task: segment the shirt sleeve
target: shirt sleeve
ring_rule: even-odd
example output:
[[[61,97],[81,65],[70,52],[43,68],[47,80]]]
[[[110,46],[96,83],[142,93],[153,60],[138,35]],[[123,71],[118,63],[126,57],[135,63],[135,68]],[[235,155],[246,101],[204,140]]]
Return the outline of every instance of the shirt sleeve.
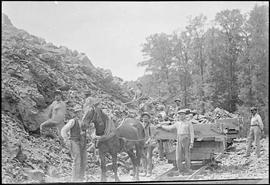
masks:
[[[64,139],[65,141],[68,137],[68,134],[67,134],[74,125],[75,122],[74,119],[72,119],[68,121],[66,125],[62,128],[61,133],[61,135]]]
[[[261,129],[262,131],[264,127],[264,126],[260,115],[257,115],[257,119],[259,126]]]
[[[194,128],[192,123],[190,121],[189,123],[190,127],[189,125],[190,135],[191,143],[195,142],[194,141]]]

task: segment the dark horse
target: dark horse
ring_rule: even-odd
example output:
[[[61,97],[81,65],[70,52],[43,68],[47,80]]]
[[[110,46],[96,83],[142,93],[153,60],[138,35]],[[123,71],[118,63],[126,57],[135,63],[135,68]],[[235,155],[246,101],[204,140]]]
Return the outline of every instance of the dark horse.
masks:
[[[116,129],[112,120],[99,108],[93,105],[89,110],[86,111],[83,117],[82,122],[83,125],[86,126],[86,124],[94,123],[96,136],[101,136],[98,142],[97,147],[99,150],[99,154],[101,165],[101,172],[102,170],[101,179],[102,182],[106,181],[106,169],[105,154],[108,153],[112,156],[113,171],[114,173],[115,181],[120,181],[117,172],[117,153],[126,152],[131,159],[133,166],[133,172],[135,173],[133,179],[135,180],[139,180],[139,167],[145,141],[145,135],[143,127],[141,123],[137,120],[132,118],[128,118],[124,119],[120,125]],[[133,151],[135,145],[136,155]]]

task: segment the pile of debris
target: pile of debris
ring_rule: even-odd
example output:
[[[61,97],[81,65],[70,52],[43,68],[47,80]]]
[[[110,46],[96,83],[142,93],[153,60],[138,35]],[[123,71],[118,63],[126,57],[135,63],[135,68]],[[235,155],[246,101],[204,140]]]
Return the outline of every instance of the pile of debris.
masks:
[[[244,157],[246,149],[246,142],[235,142],[234,146],[234,150],[226,152],[220,160],[219,166],[216,170],[212,171],[210,170],[206,170],[195,179],[235,179],[256,178],[269,178],[269,143],[269,139],[267,138],[265,139],[261,139],[260,144],[261,142],[261,154],[260,158],[257,158],[254,147],[252,148],[253,152],[252,152],[250,157],[246,158]]]
[[[212,111],[208,111],[210,112],[205,113],[205,115],[200,115],[200,114],[195,116],[193,120],[193,123],[198,124],[210,124],[215,122],[215,120],[229,118],[236,118],[239,116],[236,114],[234,114],[227,111],[223,109],[219,108],[216,108]]]

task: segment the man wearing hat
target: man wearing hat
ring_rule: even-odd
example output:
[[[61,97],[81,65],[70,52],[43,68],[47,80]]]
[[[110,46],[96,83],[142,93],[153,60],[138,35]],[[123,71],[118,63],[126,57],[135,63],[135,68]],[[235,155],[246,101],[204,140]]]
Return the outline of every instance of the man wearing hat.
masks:
[[[178,112],[181,108],[181,100],[178,98],[177,97],[174,101],[176,104],[175,110],[175,114],[176,116]]]
[[[264,125],[263,124],[261,117],[257,112],[257,108],[255,107],[251,107],[251,114],[252,114],[250,127],[250,131],[248,137],[247,144],[246,153],[244,157],[246,157],[250,156],[250,151],[253,140],[255,140],[256,148],[256,154],[259,159],[260,155],[260,140]]]
[[[177,166],[179,173],[182,173],[184,170],[182,162],[183,159],[185,159],[186,169],[188,172],[190,169],[190,150],[193,146],[194,138],[194,130],[193,126],[191,122],[186,120],[185,117],[186,115],[190,114],[190,111],[183,109],[182,109],[178,111],[177,120],[173,125],[161,125],[157,127],[168,131],[172,131],[176,129],[177,131],[177,136],[176,155],[176,160]],[[184,155],[186,157],[183,157],[183,153]]]
[[[44,128],[50,128],[55,127],[59,130],[58,131],[59,136],[61,136],[60,131],[61,133],[61,130],[64,125],[64,121],[66,113],[66,104],[63,100],[63,96],[61,91],[59,90],[58,89],[55,93],[55,100],[49,107],[49,119],[41,124],[40,127],[40,132],[41,134]]]
[[[73,158],[72,181],[74,182],[83,181],[84,179],[85,171],[87,163],[86,142],[86,132],[82,127],[80,119],[82,115],[82,110],[80,106],[76,105],[73,109],[74,113],[74,118],[68,121],[68,123],[62,128],[61,133],[62,137],[63,137],[65,142],[69,147],[70,150]],[[69,137],[67,136],[70,135]]]
[[[149,113],[147,112],[143,112],[141,116],[141,118],[142,124],[144,128],[146,141],[145,146],[143,153],[142,160],[144,172],[144,175],[148,176],[148,177],[152,175],[152,160],[154,145],[153,141],[151,137],[152,136],[151,129],[151,117]]]

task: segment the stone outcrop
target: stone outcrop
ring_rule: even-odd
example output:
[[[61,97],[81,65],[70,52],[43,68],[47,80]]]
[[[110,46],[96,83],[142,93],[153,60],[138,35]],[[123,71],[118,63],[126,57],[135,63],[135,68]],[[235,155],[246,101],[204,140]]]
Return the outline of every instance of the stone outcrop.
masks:
[[[16,28],[11,22],[7,15],[2,14],[2,56],[1,61],[2,67],[1,75],[2,73],[2,125],[2,183],[20,183],[24,182],[33,183],[25,174],[23,168],[30,168],[44,172],[48,177],[48,166],[56,169],[59,174],[59,179],[46,179],[45,182],[60,182],[62,177],[62,182],[70,181],[72,160],[68,151],[60,145],[58,139],[54,137],[40,137],[38,130],[41,123],[48,119],[48,107],[54,99],[54,93],[56,89],[61,89],[67,104],[67,114],[66,121],[71,118],[72,107],[77,104],[82,105],[84,99],[83,90],[90,90],[94,97],[104,98],[101,105],[105,112],[115,121],[119,121],[125,116],[122,102],[128,102],[132,99],[126,91],[127,87],[118,82],[122,80],[114,76],[106,70],[94,66],[88,56],[75,50],[73,51],[63,46],[58,47],[51,43],[47,43],[44,39],[32,35],[23,30]],[[87,178],[91,181],[99,181],[91,175],[99,169],[93,157],[89,155],[88,162],[88,168]],[[89,135],[87,143],[91,143],[91,139]],[[52,129],[50,130],[56,134],[56,130]]]
[[[113,81],[115,77],[100,68],[96,68],[85,54],[77,51],[73,51],[63,46],[58,47],[38,37],[32,35],[23,30],[15,28],[7,16],[3,13],[2,18],[2,106],[2,110],[10,113],[17,117],[24,125],[29,130],[36,130],[42,122],[48,118],[46,108],[54,99],[54,90],[61,89],[64,93],[65,100],[71,105],[76,104],[82,104],[83,100],[83,90],[91,90],[96,97],[106,94],[120,101],[127,101],[130,99],[119,84]],[[72,87],[75,97],[69,97]]]

